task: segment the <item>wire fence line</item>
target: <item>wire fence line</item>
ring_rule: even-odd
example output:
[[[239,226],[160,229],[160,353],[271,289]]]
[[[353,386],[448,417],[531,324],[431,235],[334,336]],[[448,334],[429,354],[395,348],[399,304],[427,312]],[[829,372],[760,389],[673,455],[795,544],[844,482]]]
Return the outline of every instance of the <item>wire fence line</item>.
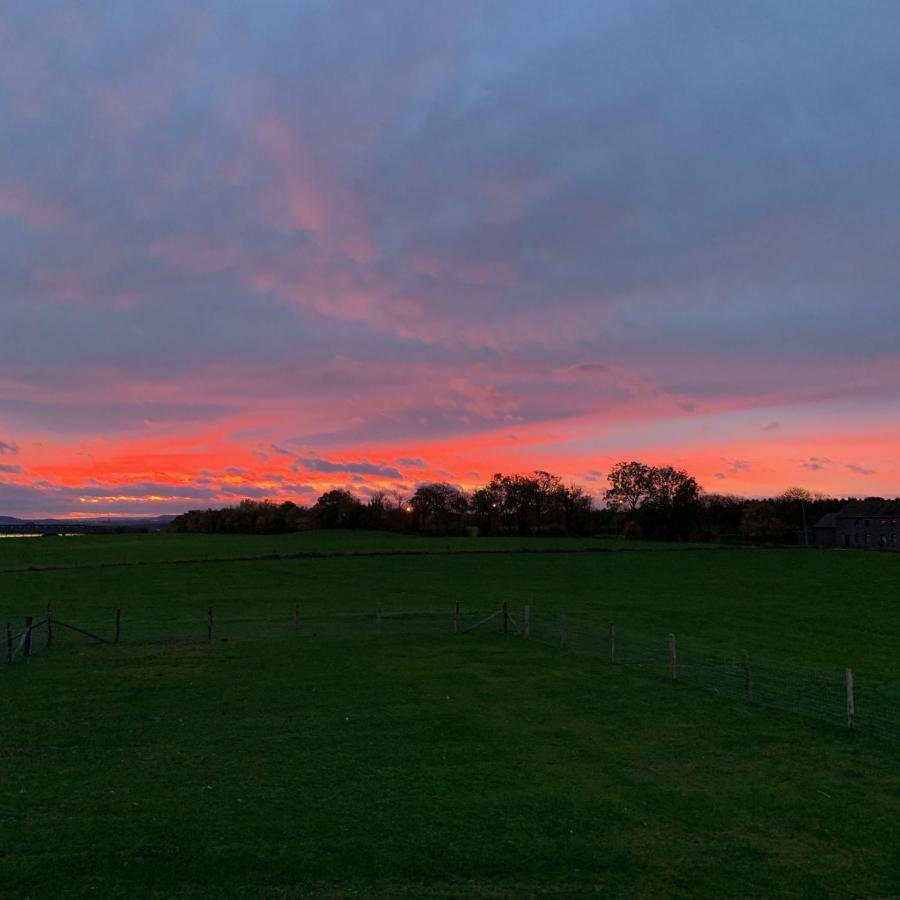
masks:
[[[34,623],[32,617],[27,617],[24,626],[20,632],[14,634],[11,623],[7,623],[5,639],[7,664],[11,664],[18,658],[28,658],[31,654],[36,640],[40,639],[44,633],[52,636],[52,631],[47,619]],[[49,638],[44,641],[45,646]]]
[[[564,651],[589,656],[633,670],[717,694],[723,698],[781,710],[857,729],[892,740],[900,739],[900,679],[879,679],[843,668],[799,666],[740,650],[725,651],[682,636],[579,616],[536,614],[531,606],[514,612],[507,606],[463,609],[458,602],[452,610],[384,610],[379,604],[369,610],[340,613],[304,610],[301,604],[289,605],[266,616],[241,614],[229,609],[222,615],[211,607],[160,616],[117,609],[104,614],[98,611],[70,622],[60,621],[50,609],[42,620],[26,617],[24,625],[6,624],[6,660],[11,666],[56,646],[69,647],[89,644],[203,642],[301,637],[428,636],[485,634],[518,638]]]
[[[19,663],[51,648],[91,644],[180,643],[209,643],[218,641],[304,637],[323,637],[334,638],[384,634],[441,636],[450,633],[450,618],[446,611],[424,610],[387,611],[377,604],[371,610],[339,613],[323,611],[307,612],[298,603],[266,615],[241,614],[231,611],[221,614],[212,607],[172,614],[133,613],[119,608],[102,615],[96,610],[90,614],[65,622],[48,610],[46,617],[39,621],[30,616],[16,627],[9,621],[6,625],[6,664]]]
[[[837,665],[833,668],[796,665],[739,650],[729,652],[679,635],[566,615],[535,615],[534,608],[528,606],[514,616],[504,605],[482,626],[493,632],[519,638],[559,650],[597,658],[608,663],[712,693],[726,699],[776,709],[860,730],[894,742],[900,738],[900,679],[874,678]],[[462,635],[470,631],[473,625],[467,620],[457,628]]]

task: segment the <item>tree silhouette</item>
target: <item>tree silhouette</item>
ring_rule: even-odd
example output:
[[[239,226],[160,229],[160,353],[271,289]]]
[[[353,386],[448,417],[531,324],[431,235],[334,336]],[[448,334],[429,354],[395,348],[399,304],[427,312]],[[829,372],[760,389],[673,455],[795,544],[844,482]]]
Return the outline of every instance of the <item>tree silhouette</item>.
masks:
[[[622,506],[630,511],[636,510],[643,500],[647,498],[651,488],[651,467],[639,461],[617,462],[610,471],[607,477],[610,487],[605,493],[605,498],[608,502]]]

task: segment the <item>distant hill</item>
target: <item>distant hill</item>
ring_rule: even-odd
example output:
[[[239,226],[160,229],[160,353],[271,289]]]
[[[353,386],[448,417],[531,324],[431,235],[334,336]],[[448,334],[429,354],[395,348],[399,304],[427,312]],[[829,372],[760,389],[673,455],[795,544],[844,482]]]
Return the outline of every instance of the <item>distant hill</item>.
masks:
[[[11,516],[0,516],[0,525],[21,525],[30,524],[51,525],[70,524],[111,527],[120,526],[130,527],[165,528],[175,519],[176,515],[163,515],[152,517],[91,517],[72,519],[46,518],[25,519]]]
[[[55,524],[64,521],[75,522],[82,524],[113,526],[117,525],[138,526],[167,526],[177,517],[173,515],[162,515],[153,517],[111,517],[83,518],[64,520],[43,519],[38,521],[42,523],[51,523]]]

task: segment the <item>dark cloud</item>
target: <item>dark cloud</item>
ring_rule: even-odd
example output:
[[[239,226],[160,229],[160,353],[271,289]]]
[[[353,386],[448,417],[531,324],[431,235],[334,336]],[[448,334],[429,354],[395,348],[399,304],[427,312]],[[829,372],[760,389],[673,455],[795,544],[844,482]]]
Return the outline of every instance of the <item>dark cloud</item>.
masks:
[[[822,470],[828,466],[833,464],[832,460],[826,457],[809,457],[809,459],[800,463],[800,467],[813,471],[818,471]]]
[[[572,367],[572,371],[585,374],[597,374],[604,375],[611,374],[611,370],[608,366],[600,364],[580,364]]]
[[[418,457],[397,457],[396,462],[399,466],[403,466],[409,468],[425,468],[426,464],[424,460]]]
[[[856,464],[849,463],[851,464],[846,464],[846,468],[854,473],[866,476],[876,474],[876,470]]]
[[[295,470],[303,469],[310,472],[329,473],[343,473],[361,475],[367,475],[392,479],[400,479],[404,477],[396,467],[371,463],[365,460],[356,462],[346,461],[335,461],[314,457],[302,458],[298,457],[293,465]]]
[[[0,413],[26,425],[64,434],[102,433],[141,430],[153,425],[202,423],[226,418],[235,412],[235,408],[216,404],[152,402],[124,403],[104,401],[102,397],[84,397],[72,403],[49,399],[28,399],[20,397],[0,397]]]
[[[17,444],[0,440],[0,456],[5,455],[18,455],[19,449]]]
[[[15,465],[0,464],[0,472],[15,474],[22,472],[21,466]]]
[[[194,505],[207,505],[218,493],[214,490],[194,485],[172,485],[144,482],[121,486],[87,484],[68,486],[41,480],[28,484],[0,482],[0,506],[5,514],[22,516],[70,514],[74,512],[85,515],[97,515],[112,512],[124,514],[133,513],[145,513],[149,510],[155,510],[159,513],[177,513]]]
[[[309,502],[315,498],[317,491],[308,485],[281,480],[277,492],[252,483],[234,484],[220,482],[216,479],[197,478],[183,485],[145,481],[117,485],[99,484],[93,478],[78,485],[67,485],[41,480],[30,483],[0,482],[0,508],[5,514],[26,516],[71,514],[76,513],[87,516],[106,514],[144,514],[149,511],[161,514],[179,513],[191,508],[203,508],[213,505],[232,505],[243,499],[263,499],[274,495]]]
[[[261,10],[247,0],[190,17],[168,4],[151,4],[130,15],[126,32],[110,16],[71,15],[80,50],[56,53],[58,24],[5,12],[0,71],[9,90],[1,207],[8,217],[3,253],[5,333],[17,335],[4,358],[24,362],[35,348],[50,367],[99,358],[123,368],[181,370],[197,358],[284,359],[299,347],[371,345],[379,333],[389,348],[405,337],[431,344],[544,346],[549,357],[571,347],[560,320],[572,318],[580,349],[606,350],[613,359],[640,329],[649,355],[656,338],[679,342],[685,360],[699,348],[756,359],[787,351],[822,358],[825,344],[850,352],[897,346],[896,264],[887,229],[898,199],[896,171],[900,141],[889,112],[897,101],[900,66],[890,36],[900,20],[896,6],[882,2],[864,18],[835,4],[762,2],[741,10],[706,1],[685,16],[664,2],[595,4],[571,2],[550,28],[541,7],[499,2],[477,13],[401,4],[376,16],[363,0],[325,8],[274,3]],[[849,287],[883,325],[873,335],[845,299]],[[347,58],[367,73],[362,82],[347,75]],[[607,366],[586,362],[575,368],[602,374]],[[415,40],[392,42],[390,34],[415,34]]]
[[[744,472],[748,472],[752,471],[752,466],[750,462],[740,459],[730,459],[722,457],[722,462],[725,462],[728,466],[728,472],[733,473]]]

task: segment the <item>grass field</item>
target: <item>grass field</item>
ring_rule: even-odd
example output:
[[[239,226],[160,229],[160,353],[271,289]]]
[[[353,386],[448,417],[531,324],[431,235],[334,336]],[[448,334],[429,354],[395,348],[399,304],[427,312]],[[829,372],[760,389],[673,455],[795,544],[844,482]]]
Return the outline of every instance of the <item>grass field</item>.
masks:
[[[585,633],[616,621],[627,657],[629,638],[664,644],[668,632],[678,633],[688,667],[693,645],[733,655],[745,648],[780,671],[853,667],[858,681],[896,687],[900,678],[898,595],[900,555],[696,548],[573,542],[425,540],[391,535],[316,533],[276,537],[128,536],[0,541],[0,620],[40,617],[51,602],[56,617],[111,635],[115,607],[123,609],[123,643],[107,647],[55,630],[55,646],[1,672],[0,897],[584,897],[885,897],[900,894],[900,756],[893,741],[828,720],[751,705],[595,655],[500,636],[492,627],[454,638],[450,618],[456,599],[472,623],[506,599],[517,614],[528,603],[537,631],[554,632],[561,613]],[[214,641],[205,643],[206,607],[215,609]]]
[[[89,540],[66,538],[0,540],[0,570],[83,565],[91,566],[223,559],[371,554],[401,554],[474,553],[607,551],[705,548],[709,545],[674,543],[648,544],[596,538],[572,539],[540,538],[430,538],[399,533],[352,531],[311,531],[302,533],[275,535],[138,534],[90,536]]]

